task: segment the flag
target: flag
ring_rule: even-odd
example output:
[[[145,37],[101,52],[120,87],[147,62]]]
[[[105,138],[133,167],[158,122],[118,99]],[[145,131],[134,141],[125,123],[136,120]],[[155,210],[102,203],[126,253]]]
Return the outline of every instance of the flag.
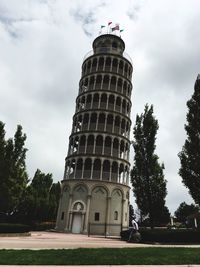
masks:
[[[112,31],[119,30],[119,24],[116,24],[115,27],[111,28]]]
[[[108,22],[108,27],[111,23],[112,25],[112,22]]]
[[[101,25],[101,29],[105,27],[104,25]]]

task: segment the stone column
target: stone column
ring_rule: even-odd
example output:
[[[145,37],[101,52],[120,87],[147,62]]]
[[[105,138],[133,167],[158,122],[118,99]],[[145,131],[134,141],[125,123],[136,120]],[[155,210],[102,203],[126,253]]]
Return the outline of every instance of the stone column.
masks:
[[[110,90],[111,80],[111,76],[109,74],[109,79],[108,90]]]
[[[104,133],[106,131],[107,121],[108,114],[106,112],[105,116],[105,120],[104,129]]]
[[[84,228],[83,232],[86,233],[88,233],[88,229],[89,217],[90,206],[91,200],[91,195],[88,195],[87,198],[87,203],[86,210],[85,219]]]
[[[124,215],[125,217],[124,213],[125,207],[126,199],[122,199],[122,203],[121,216],[121,225],[122,227],[121,231],[123,231],[124,223]],[[128,221],[128,218],[127,219]]]
[[[102,154],[103,156],[105,154],[104,149],[105,151],[105,135],[103,135],[103,141]]]
[[[102,90],[103,85],[104,75],[101,75],[101,79],[100,90]]]
[[[91,100],[90,107],[91,110],[93,107],[93,102],[94,104],[93,98],[94,100],[94,94],[92,92],[91,96]]]
[[[106,106],[106,110],[110,109],[109,108],[109,98],[110,94],[107,94]]]
[[[75,163],[74,172],[74,179],[75,179],[77,167],[77,159],[75,159]]]
[[[87,129],[89,132],[91,121],[91,113],[89,113],[88,123],[88,127]]]
[[[101,95],[103,94],[99,94],[99,100],[98,105],[98,109],[100,109],[101,103]]]
[[[84,152],[86,155],[87,150],[88,138],[87,134],[86,137],[85,148]]]
[[[109,223],[110,225],[110,216],[111,202],[111,196],[108,196],[107,199],[107,206],[106,221],[106,235],[109,235],[109,229],[110,231],[109,227],[110,229]]]
[[[103,71],[105,71],[105,69],[106,57],[102,57],[104,58]]]
[[[103,167],[103,163],[101,159],[101,163],[100,176],[100,180],[102,180]]]
[[[97,113],[97,118],[95,130],[97,131],[98,130],[99,120],[99,113]]]
[[[111,143],[111,158],[113,155],[113,150],[114,138],[112,136]]]
[[[118,81],[119,78],[116,78],[116,80],[115,91],[117,91]]]
[[[95,75],[94,82],[94,84],[92,90],[94,90],[96,86],[96,81],[97,75]]]
[[[71,230],[71,225],[72,217],[71,215],[72,211],[71,213],[72,206],[71,208],[72,202],[72,200],[73,194],[70,194],[69,196],[69,200],[68,211],[66,221],[66,226],[64,230],[68,232],[72,231]]]
[[[96,142],[96,138],[97,138],[95,134],[94,139],[94,143],[93,150],[93,154],[95,154]]]
[[[92,179],[93,175],[94,163],[94,159],[92,159],[91,170],[91,174],[90,179]]]
[[[83,178],[84,172],[85,160],[84,158],[82,164],[81,178],[82,180]]]
[[[112,179],[112,165],[110,161],[110,168],[109,177],[109,181],[113,180]]]

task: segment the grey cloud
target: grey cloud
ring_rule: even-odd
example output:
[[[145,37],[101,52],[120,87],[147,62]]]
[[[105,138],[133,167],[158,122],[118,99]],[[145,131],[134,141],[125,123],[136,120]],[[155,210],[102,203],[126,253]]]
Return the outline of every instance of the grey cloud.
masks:
[[[97,20],[97,10],[101,8],[105,7],[106,3],[105,1],[99,1],[99,3],[95,4],[93,7],[85,8],[79,6],[74,9],[71,9],[70,14],[74,19],[76,21],[81,22],[84,33],[89,37],[91,37],[93,34],[93,26]]]
[[[87,36],[91,37],[92,35],[91,25],[95,23],[96,21],[95,16],[95,12],[90,10],[90,11],[83,12],[81,9],[71,10],[71,14],[76,22],[77,21],[78,21],[82,23],[82,27],[84,32]]]
[[[144,3],[144,1],[142,0],[130,0],[129,5],[127,12],[128,13],[126,13],[130,20],[137,21],[139,17],[139,14],[141,10]]]

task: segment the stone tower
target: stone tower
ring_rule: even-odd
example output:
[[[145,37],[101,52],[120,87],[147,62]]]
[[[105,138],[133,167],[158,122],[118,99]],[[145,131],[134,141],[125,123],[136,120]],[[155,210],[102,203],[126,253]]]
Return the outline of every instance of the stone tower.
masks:
[[[119,235],[121,230],[127,228],[129,223],[129,154],[130,142],[129,138],[131,122],[130,117],[132,83],[131,85],[132,69],[131,58],[124,52],[125,44],[121,38],[115,35],[109,34],[105,34],[97,37],[93,43],[93,50],[85,56],[82,66],[82,75],[79,84],[79,90],[76,102],[76,109],[73,118],[72,132],[69,138],[69,145],[68,154],[66,158],[64,177],[62,181],[62,188],[56,226],[56,230],[76,233],[85,233],[113,235]]]

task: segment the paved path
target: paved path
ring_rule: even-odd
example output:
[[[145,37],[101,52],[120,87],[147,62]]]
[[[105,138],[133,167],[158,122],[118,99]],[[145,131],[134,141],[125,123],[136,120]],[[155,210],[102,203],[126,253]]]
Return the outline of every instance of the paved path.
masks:
[[[31,236],[11,237],[0,237],[0,249],[59,249],[63,249],[88,248],[94,248],[107,247],[112,248],[133,247],[161,247],[159,246],[166,247],[200,247],[200,243],[199,245],[165,245],[139,244],[129,243],[122,241],[118,238],[108,238],[97,236],[92,236],[88,237],[87,235],[73,234],[60,233],[50,232],[31,232]]]

